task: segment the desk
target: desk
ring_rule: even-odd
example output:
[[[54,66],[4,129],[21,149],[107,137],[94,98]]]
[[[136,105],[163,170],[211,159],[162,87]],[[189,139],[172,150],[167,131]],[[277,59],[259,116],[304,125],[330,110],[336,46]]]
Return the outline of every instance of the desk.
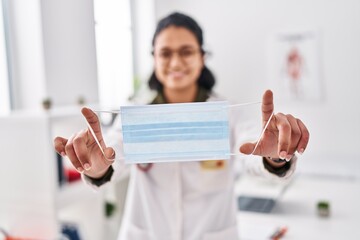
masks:
[[[256,226],[288,226],[289,230],[283,239],[286,240],[301,239],[324,239],[328,240],[351,239],[360,239],[360,180],[357,178],[353,179],[345,178],[332,178],[300,175],[296,175],[287,190],[278,201],[273,211],[269,214],[264,214],[240,211],[238,215],[238,219],[241,232],[241,222],[246,226],[249,224]],[[323,200],[330,201],[330,217],[326,218],[319,217],[317,214],[317,202]],[[242,181],[240,180],[237,187],[241,187]]]

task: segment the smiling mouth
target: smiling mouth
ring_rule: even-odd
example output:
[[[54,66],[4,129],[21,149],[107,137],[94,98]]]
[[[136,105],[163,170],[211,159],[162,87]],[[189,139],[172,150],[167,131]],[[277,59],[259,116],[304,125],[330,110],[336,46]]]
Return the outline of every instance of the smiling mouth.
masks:
[[[183,72],[170,72],[169,75],[170,76],[174,78],[181,78],[185,76],[185,73]]]

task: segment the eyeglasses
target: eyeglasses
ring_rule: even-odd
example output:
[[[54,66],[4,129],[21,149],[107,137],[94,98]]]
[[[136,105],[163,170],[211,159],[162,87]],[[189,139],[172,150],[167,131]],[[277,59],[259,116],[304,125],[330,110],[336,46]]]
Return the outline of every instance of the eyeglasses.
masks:
[[[168,64],[175,54],[178,54],[179,58],[184,62],[186,63],[190,63],[195,60],[197,54],[201,53],[203,52],[199,49],[190,48],[186,47],[188,48],[183,48],[176,51],[168,50],[170,49],[165,49],[158,51],[153,52],[153,54],[158,60],[162,64]]]

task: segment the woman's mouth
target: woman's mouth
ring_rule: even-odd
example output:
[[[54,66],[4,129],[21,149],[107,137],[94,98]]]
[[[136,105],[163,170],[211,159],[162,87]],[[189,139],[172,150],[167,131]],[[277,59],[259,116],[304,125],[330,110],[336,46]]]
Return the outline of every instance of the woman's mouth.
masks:
[[[185,76],[185,73],[183,72],[169,72],[169,74],[168,75],[173,78],[181,78]]]

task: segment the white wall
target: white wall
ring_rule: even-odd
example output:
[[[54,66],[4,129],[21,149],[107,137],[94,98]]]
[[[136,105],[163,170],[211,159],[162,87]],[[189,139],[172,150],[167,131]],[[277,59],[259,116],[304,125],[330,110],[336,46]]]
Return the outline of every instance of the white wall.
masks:
[[[267,69],[267,39],[272,32],[284,29],[300,28],[321,29],[321,54],[323,70],[325,100],[321,102],[289,104],[276,102],[277,111],[290,112],[304,120],[311,132],[311,140],[305,157],[319,156],[337,161],[355,156],[359,161],[360,109],[356,104],[360,102],[358,95],[360,88],[360,2],[356,0],[336,0],[332,1],[316,0],[291,1],[287,0],[269,0],[247,1],[230,0],[226,1],[214,0],[210,1],[204,0],[156,0],[156,15],[158,19],[175,10],[182,11],[191,15],[201,24],[205,33],[205,48],[213,52],[213,56],[208,60],[208,64],[215,73],[218,80],[216,91],[238,102],[260,99],[262,91],[266,88]]]
[[[83,96],[89,103],[98,102],[96,57],[93,6],[93,0],[79,0],[75,1],[67,0],[58,1],[54,0],[5,0],[9,18],[9,31],[12,83],[12,91],[14,109],[32,109],[41,108],[41,102],[46,97],[51,97],[54,106],[76,104],[79,96]]]
[[[155,28],[155,17],[154,0],[131,0],[132,16],[133,25],[134,45],[134,56],[138,61],[134,67],[137,74],[141,79],[147,79],[152,71],[153,67],[152,56],[151,57],[152,46],[151,42]]]
[[[8,113],[10,110],[10,103],[9,90],[8,73],[8,69],[6,53],[6,48],[5,35],[3,17],[3,7],[1,1],[0,3],[0,114]]]
[[[95,0],[94,4],[96,27],[96,43],[99,87],[99,100],[101,107],[106,109],[117,108],[127,102],[129,98],[133,93],[133,83],[132,34],[131,23],[130,0],[110,0],[106,1],[100,0]]]
[[[141,81],[142,87],[140,90],[139,95],[135,101],[144,102],[148,102],[151,98],[148,91],[147,86],[147,82],[153,70],[153,59],[151,54],[152,48],[152,38],[156,27],[155,22],[156,22],[155,11],[155,0],[130,0],[132,16],[133,44],[134,48],[133,52],[134,60],[134,77]]]
[[[46,95],[45,77],[44,58],[42,36],[40,2],[37,0],[7,0],[6,2],[5,0],[8,19],[9,41],[9,47],[12,82],[12,91],[13,109],[21,109],[41,107],[41,101]]]
[[[98,102],[97,73],[95,40],[93,0],[64,0],[60,1],[56,0],[41,0],[41,6],[45,59],[47,91],[56,105],[60,105],[77,104],[78,97],[82,96],[90,103]]]

